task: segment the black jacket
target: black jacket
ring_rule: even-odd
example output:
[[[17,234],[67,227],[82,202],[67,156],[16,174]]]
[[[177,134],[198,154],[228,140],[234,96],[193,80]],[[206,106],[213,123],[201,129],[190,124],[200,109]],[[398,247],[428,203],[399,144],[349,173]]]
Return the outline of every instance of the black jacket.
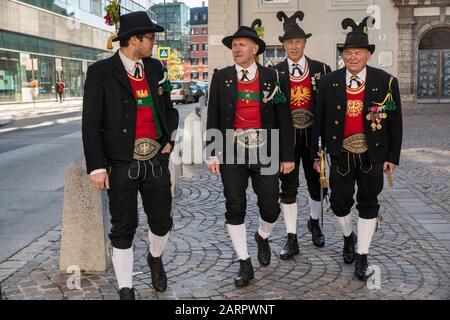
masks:
[[[234,125],[236,104],[237,102],[237,72],[234,65],[214,72],[212,79],[208,106],[207,129],[220,129],[224,138],[227,129],[233,129]],[[263,94],[260,94],[261,114],[261,118],[262,128],[269,131],[273,129],[279,129],[280,138],[279,145],[280,162],[285,162],[294,161],[294,132],[290,107],[288,102],[275,105],[273,99],[264,104],[263,99]],[[259,75],[260,92],[271,92],[274,90],[277,79],[276,71],[257,64]],[[284,82],[280,77],[281,89],[286,95],[287,89]],[[274,142],[269,140],[269,145]]]
[[[125,68],[117,51],[112,57],[96,62],[88,68],[87,76],[84,88],[82,126],[82,136],[87,169],[88,173],[100,168],[106,168],[105,159],[131,161],[133,157],[136,128],[137,106]],[[177,129],[179,120],[178,111],[174,109],[170,97],[170,93],[164,92],[163,95],[158,95],[158,81],[163,79],[162,65],[159,61],[151,58],[143,59],[145,72],[160,121],[162,132],[162,148],[168,142],[172,144],[171,134]]]
[[[402,126],[401,103],[397,78],[393,77],[392,88],[392,95],[397,107],[395,111],[386,111],[387,115],[387,119],[381,119],[382,130],[372,131],[371,125],[373,123],[365,118],[375,104],[372,102],[382,103],[388,91],[391,75],[382,70],[367,66],[367,74],[365,86],[365,93],[363,113],[364,131],[367,141],[369,158],[372,163],[377,163],[387,161],[398,165],[400,156],[402,139]],[[346,107],[347,103],[346,92],[346,68],[342,68],[323,77],[319,87],[313,130],[312,157],[317,159],[318,143],[318,136],[322,137],[323,145],[331,155],[340,156],[342,148],[346,114]]]
[[[321,77],[326,74],[331,72],[331,67],[319,61],[313,60],[305,56],[308,64],[311,79],[315,84],[311,86],[313,92],[312,97],[313,113],[314,113],[316,101],[316,96],[317,92],[320,82]],[[289,64],[286,58],[284,61],[276,65],[275,68],[280,71],[281,76],[282,75],[288,89],[287,92],[287,99],[289,103],[291,97],[289,71]]]

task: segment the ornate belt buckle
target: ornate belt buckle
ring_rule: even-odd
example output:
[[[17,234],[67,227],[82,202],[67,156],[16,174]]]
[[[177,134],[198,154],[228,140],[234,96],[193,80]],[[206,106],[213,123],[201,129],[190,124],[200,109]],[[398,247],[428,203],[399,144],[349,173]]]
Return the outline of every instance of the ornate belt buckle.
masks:
[[[265,145],[266,143],[266,138],[263,133],[260,129],[245,129],[247,130],[240,129],[236,129],[235,132],[236,140],[238,144],[247,149],[254,149],[259,148]]]
[[[343,146],[347,151],[358,154],[365,153],[368,149],[365,135],[363,134],[355,134],[353,135],[348,137],[343,140]]]
[[[136,160],[141,161],[146,161],[152,159],[158,152],[161,146],[158,142],[150,138],[140,138],[135,141],[134,152],[133,158]]]
[[[295,109],[292,113],[293,123],[294,127],[298,129],[304,129],[309,127],[313,124],[313,120],[314,114],[309,111],[305,109]]]

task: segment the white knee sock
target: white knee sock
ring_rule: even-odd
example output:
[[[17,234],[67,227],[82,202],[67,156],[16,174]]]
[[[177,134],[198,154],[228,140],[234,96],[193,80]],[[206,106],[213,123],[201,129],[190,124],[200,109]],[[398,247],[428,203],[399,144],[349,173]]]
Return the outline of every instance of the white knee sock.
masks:
[[[310,211],[310,215],[312,219],[316,220],[320,219],[321,215],[321,203],[320,201],[316,201],[311,198],[309,198]]]
[[[357,254],[368,254],[372,238],[376,228],[377,218],[369,219],[358,218],[357,227],[358,234],[357,235]]]
[[[119,289],[124,288],[132,288],[133,264],[134,260],[133,255],[133,248],[125,249],[121,249],[113,248],[112,259],[113,264]]]
[[[298,216],[297,207],[297,203],[287,204],[281,203],[280,207],[282,212],[286,228],[287,233],[296,234],[297,232],[297,214]]]
[[[269,223],[260,218],[259,219],[260,224],[259,227],[258,232],[260,236],[264,239],[267,239],[270,235],[275,225],[275,223]]]
[[[343,234],[347,237],[351,235],[352,231],[352,227],[351,214],[346,215],[348,216],[342,217],[338,217],[338,220],[342,230]]]
[[[234,247],[234,248],[239,260],[245,260],[249,258],[247,243],[246,232],[246,228],[245,224],[237,225],[231,225],[227,223],[227,228]]]
[[[167,235],[162,236],[158,236],[154,234],[149,229],[148,235],[150,251],[152,257],[157,258],[161,256],[164,249],[168,241],[170,231],[165,234]]]

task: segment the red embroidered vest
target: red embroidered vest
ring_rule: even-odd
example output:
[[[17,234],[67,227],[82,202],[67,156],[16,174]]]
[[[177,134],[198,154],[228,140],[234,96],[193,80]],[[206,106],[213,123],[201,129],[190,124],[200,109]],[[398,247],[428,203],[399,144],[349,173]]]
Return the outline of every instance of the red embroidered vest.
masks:
[[[292,111],[296,109],[305,109],[312,112],[312,86],[308,65],[306,62],[304,72],[302,76],[294,76],[290,75],[291,100],[290,103]]]
[[[344,134],[344,138],[348,137],[352,135],[357,134],[364,133],[363,117],[365,86],[364,82],[359,88],[353,89],[347,87],[346,91],[347,93],[347,103],[345,123]]]
[[[234,129],[240,129],[261,128],[260,93],[259,78],[259,74],[257,73],[254,79],[250,81],[244,82],[237,80],[237,103],[235,113]]]
[[[132,75],[128,74],[133,93],[136,100],[137,109],[136,130],[136,134],[135,139],[144,138],[149,138],[156,139],[161,136],[161,132],[153,98],[152,98],[147,79],[146,75],[141,79],[135,79]]]

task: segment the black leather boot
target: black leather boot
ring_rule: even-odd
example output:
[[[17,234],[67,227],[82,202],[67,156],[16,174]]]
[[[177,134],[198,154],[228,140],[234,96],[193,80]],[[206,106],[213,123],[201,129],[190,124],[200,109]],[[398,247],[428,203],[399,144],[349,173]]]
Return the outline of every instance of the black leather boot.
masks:
[[[374,271],[370,272],[368,270],[368,265],[367,254],[361,254],[361,255],[357,253],[355,255],[355,274],[359,280],[364,281],[365,281],[370,277],[373,275]]]
[[[343,253],[342,253],[344,261],[346,264],[350,264],[354,261],[355,255],[355,246],[357,242],[357,236],[352,232],[350,236],[346,237],[344,235],[344,242]]]
[[[239,287],[243,286],[247,286],[250,282],[251,279],[254,279],[254,270],[250,258],[249,258],[245,260],[239,260],[240,266],[239,272],[238,273],[235,279],[235,285]]]
[[[162,260],[162,256],[161,256],[157,258],[152,257],[151,253],[149,252],[147,256],[147,261],[150,268],[151,273],[152,283],[153,286],[156,291],[161,292],[165,291],[167,287],[167,279]]]
[[[289,233],[288,234],[286,240],[286,242],[284,247],[280,253],[280,259],[285,260],[291,259],[295,255],[299,254],[299,246],[297,236],[297,234]]]
[[[308,230],[311,232],[312,236],[312,240],[313,244],[317,247],[324,247],[325,243],[325,238],[323,234],[319,225],[319,219],[312,219],[311,216],[307,223]]]
[[[255,239],[257,243],[258,249],[258,255],[257,253],[258,260],[262,266],[266,266],[270,264],[271,258],[271,253],[268,239],[264,239],[259,235],[258,230],[255,234]]]
[[[119,294],[120,300],[135,300],[135,293],[133,288],[123,288],[119,290]]]

